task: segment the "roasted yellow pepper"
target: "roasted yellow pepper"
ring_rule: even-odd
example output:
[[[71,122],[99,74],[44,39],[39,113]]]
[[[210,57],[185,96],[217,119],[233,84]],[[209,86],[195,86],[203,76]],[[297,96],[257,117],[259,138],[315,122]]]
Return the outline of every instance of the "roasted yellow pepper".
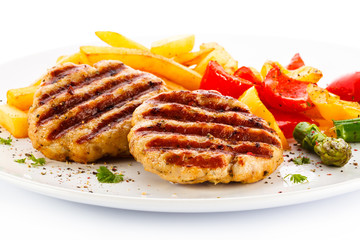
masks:
[[[269,71],[276,65],[281,69],[279,70],[292,79],[299,81],[313,83],[315,83],[319,81],[323,75],[321,71],[313,67],[309,66],[303,66],[297,69],[293,70],[289,70],[285,68],[280,64],[278,62],[269,61],[265,62],[261,70],[261,75],[264,80],[266,76]]]
[[[336,120],[340,120],[351,119],[360,117],[360,104],[356,102],[353,102],[341,100],[339,96],[331,94],[325,89],[321,88],[314,84],[309,84],[307,90],[310,99],[316,108],[324,119],[329,121]]]
[[[282,145],[283,149],[289,149],[289,145],[283,133],[276,122],[275,118],[272,114],[261,101],[258,95],[258,93],[255,87],[251,87],[245,92],[240,96],[239,101],[240,101],[248,106],[252,114],[253,114],[266,120],[270,126],[272,128],[273,128],[280,138]]]

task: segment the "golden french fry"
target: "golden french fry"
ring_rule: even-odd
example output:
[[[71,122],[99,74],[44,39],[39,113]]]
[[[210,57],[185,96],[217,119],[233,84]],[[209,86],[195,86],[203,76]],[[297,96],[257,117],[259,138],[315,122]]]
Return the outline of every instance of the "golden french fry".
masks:
[[[281,71],[289,77],[296,80],[305,82],[314,83],[318,82],[322,77],[323,76],[321,71],[313,67],[309,66],[303,66],[295,70],[289,70],[285,68],[280,64],[278,62],[269,61],[265,62],[261,70],[261,75],[264,80],[268,72],[272,69],[274,65],[276,65],[280,68],[280,72]]]
[[[170,58],[178,55],[187,53],[191,51],[193,49],[195,41],[195,36],[193,35],[179,35],[156,41],[151,44],[151,48],[150,51],[155,54],[161,55],[165,57]]]
[[[119,60],[133,68],[144,71],[149,72],[162,78],[164,78],[174,82],[190,90],[194,90],[199,88],[201,80],[201,75],[194,71],[168,58],[158,55],[153,54],[149,52],[135,49],[108,47],[82,46],[80,49],[87,57],[91,64],[95,63],[102,60]]]
[[[231,65],[227,65],[230,60],[232,65],[234,62],[230,59],[229,55],[225,52],[221,50],[217,49],[216,49],[211,52],[204,58],[202,59],[194,69],[197,72],[202,75],[204,74],[209,61],[215,61],[224,67],[225,71],[230,72],[228,73],[233,74],[234,72],[232,69]],[[226,65],[226,70],[225,68]],[[230,70],[229,68],[230,66]]]
[[[202,59],[194,69],[196,71],[202,75],[203,75],[210,60],[211,61],[215,61],[219,63],[228,73],[232,74],[237,70],[238,66],[238,65],[237,61],[233,59],[231,55],[221,46],[216,43],[212,42],[210,43],[205,43],[200,46],[200,50],[212,48],[214,48],[214,50],[209,53],[206,57]]]
[[[172,91],[183,90],[187,90],[187,89],[180,85],[166,79],[162,78],[162,79],[165,83],[168,89]]]
[[[223,64],[225,65],[223,66],[225,71],[231,74],[235,74],[234,73],[238,68],[238,62],[231,57],[230,57],[227,62],[228,63]]]
[[[59,62],[62,61],[62,59],[64,59],[68,57],[70,55],[61,55],[63,56],[59,56],[56,61],[57,64]]]
[[[215,42],[210,42],[208,43],[204,43],[200,45],[200,50],[205,49],[211,48],[225,50],[222,46]]]
[[[7,104],[3,104],[5,105],[0,105],[0,125],[2,126],[14,136],[14,137],[19,138],[24,138],[28,136],[28,130],[27,113]]]
[[[204,57],[215,49],[216,48],[208,48],[193,52],[192,52],[181,54],[173,58],[173,60],[183,65],[187,66],[191,66],[199,63]]]
[[[83,63],[81,61],[81,53],[79,52],[76,53],[71,55],[66,56],[62,56],[57,59],[56,63],[59,64],[70,62],[74,63],[75,64],[79,64]]]
[[[13,89],[8,90],[7,95],[7,103],[19,109],[24,111],[28,111],[33,102],[33,97],[38,88],[38,86],[30,86],[28,87]]]
[[[118,33],[109,31],[98,31],[94,33],[103,41],[111,46],[116,47],[120,47],[134,49],[138,49],[146,51],[149,51],[149,49],[142,45]]]
[[[59,64],[68,63],[66,62],[71,62],[75,64],[89,64],[89,60],[88,62],[86,55],[81,52],[78,52],[71,55],[66,56],[62,56],[59,58],[58,59],[56,63]]]
[[[42,82],[43,78],[40,78],[38,79],[29,86],[40,86],[41,82]]]

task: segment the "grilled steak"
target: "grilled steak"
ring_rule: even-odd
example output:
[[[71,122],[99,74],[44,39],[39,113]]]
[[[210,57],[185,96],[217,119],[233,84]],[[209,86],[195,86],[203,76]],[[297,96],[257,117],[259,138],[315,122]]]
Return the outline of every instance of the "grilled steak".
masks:
[[[39,150],[46,156],[52,159],[63,161],[68,160],[85,163],[93,162],[102,157],[109,156],[129,155],[127,136],[131,127],[131,118],[134,110],[145,100],[165,90],[163,80],[151,74],[135,70],[118,61],[101,61],[92,67],[88,65],[77,65],[70,63],[54,67],[48,71],[40,88],[35,94],[33,105],[29,112],[29,136],[34,147]]]
[[[130,151],[137,161],[141,162],[146,170],[152,172],[169,181],[177,183],[190,184],[205,182],[222,183],[227,183],[231,181],[249,183],[258,181],[270,174],[282,163],[283,159],[280,139],[264,120],[251,114],[246,106],[237,100],[230,97],[226,97],[215,91],[197,90],[199,91],[178,91],[162,93],[147,100],[134,111],[132,122],[133,127],[129,134]]]

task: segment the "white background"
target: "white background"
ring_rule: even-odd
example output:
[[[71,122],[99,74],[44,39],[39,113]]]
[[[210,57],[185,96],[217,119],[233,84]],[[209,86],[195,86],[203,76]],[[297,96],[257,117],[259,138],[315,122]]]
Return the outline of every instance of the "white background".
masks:
[[[94,41],[94,32],[98,30],[110,30],[119,32],[130,37],[143,36],[168,36],[189,33],[201,34],[205,33],[218,34],[229,33],[245,35],[273,36],[322,41],[360,48],[360,16],[357,1],[228,1],[189,1],[185,0],[177,1],[74,1],[36,1],[8,1],[0,3],[0,63],[38,52],[59,47],[81,43],[85,44]],[[333,239],[337,238],[350,239],[357,239],[360,222],[360,191],[306,204],[271,209],[241,212],[208,214],[172,214],[129,211],[84,205],[46,197],[22,189],[0,180],[0,239],[37,239],[132,239],[136,238],[155,239],[222,239],[230,237],[256,239]],[[337,58],[329,52],[328,58]],[[0,82],[6,81],[0,74]]]

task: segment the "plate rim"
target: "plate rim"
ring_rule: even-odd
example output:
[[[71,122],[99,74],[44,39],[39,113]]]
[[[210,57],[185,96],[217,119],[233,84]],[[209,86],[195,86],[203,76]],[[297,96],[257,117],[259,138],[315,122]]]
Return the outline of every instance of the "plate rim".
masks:
[[[255,210],[287,206],[315,201],[355,191],[360,188],[360,178],[353,179],[329,185],[292,192],[286,192],[254,196],[217,198],[199,198],[193,199],[189,198],[173,199],[154,198],[125,196],[97,193],[82,192],[74,189],[64,188],[57,186],[52,186],[21,177],[10,174],[0,170],[0,178],[24,189],[47,196],[78,203],[128,210],[155,212],[184,213],[194,213],[227,212]],[[212,208],[215,202],[217,205],[216,209]]]
[[[195,198],[197,199],[185,198],[148,198],[145,196],[136,197],[130,196],[123,196],[99,193],[90,193],[68,188],[57,186],[52,186],[45,183],[38,182],[8,173],[0,169],[0,178],[27,190],[48,196],[69,201],[99,206],[123,209],[156,212],[191,213],[218,212],[223,212],[242,211],[286,206],[315,201],[358,190],[360,189],[360,177],[324,186],[291,192],[276,193],[242,197],[206,198]],[[79,46],[74,44],[45,50],[0,63],[0,68],[41,55],[52,55],[60,51],[73,49]],[[357,48],[345,45],[333,43],[292,38],[284,38],[265,36],[271,39],[290,40],[308,43],[323,43],[328,46],[334,46],[348,50],[360,51],[360,48]],[[257,39],[262,37],[236,34],[230,34],[239,37],[244,36]],[[212,208],[214,203],[216,203],[216,208]],[[205,36],[210,34],[200,34],[198,35]],[[216,36],[214,33],[209,36]]]

